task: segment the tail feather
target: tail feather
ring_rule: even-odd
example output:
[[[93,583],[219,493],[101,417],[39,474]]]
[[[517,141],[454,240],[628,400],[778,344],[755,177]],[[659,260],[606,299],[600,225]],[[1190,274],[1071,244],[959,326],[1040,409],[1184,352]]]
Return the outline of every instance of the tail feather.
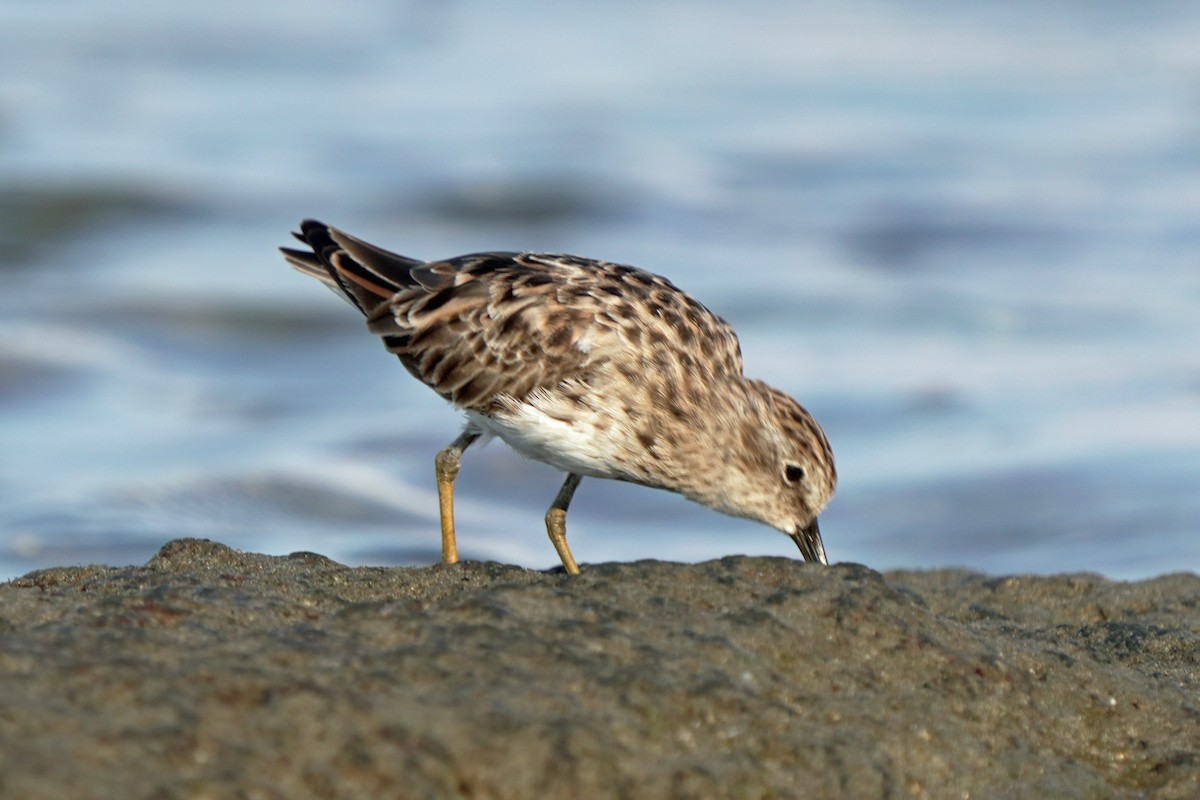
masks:
[[[315,220],[304,220],[301,224],[301,231],[293,234],[297,239],[310,247],[311,252],[287,248],[280,248],[288,263],[302,273],[319,280],[367,315],[404,288],[415,284],[411,271],[423,262],[378,248]]]

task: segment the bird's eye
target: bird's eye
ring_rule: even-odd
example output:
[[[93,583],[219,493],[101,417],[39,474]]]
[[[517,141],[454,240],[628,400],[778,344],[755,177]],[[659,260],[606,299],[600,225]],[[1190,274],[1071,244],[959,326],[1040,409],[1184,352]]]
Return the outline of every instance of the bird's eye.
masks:
[[[802,467],[794,464],[788,464],[785,468],[784,477],[788,482],[795,483],[801,480],[804,476],[804,471]]]

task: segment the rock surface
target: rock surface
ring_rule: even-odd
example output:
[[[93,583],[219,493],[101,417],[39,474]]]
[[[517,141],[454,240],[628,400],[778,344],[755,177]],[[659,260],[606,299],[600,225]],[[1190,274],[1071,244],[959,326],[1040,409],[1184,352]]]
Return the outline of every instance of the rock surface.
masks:
[[[579,578],[487,563],[421,568],[348,568],[313,554],[263,557],[202,540],[171,541],[144,567],[49,568],[0,585],[0,796],[7,798],[294,798],[317,797],[511,798],[1200,797],[1200,576],[1180,573],[1138,583],[1115,583],[1093,575],[996,578],[960,571],[878,573],[850,563],[824,568],[792,560],[736,557],[695,565],[648,562],[587,566]]]

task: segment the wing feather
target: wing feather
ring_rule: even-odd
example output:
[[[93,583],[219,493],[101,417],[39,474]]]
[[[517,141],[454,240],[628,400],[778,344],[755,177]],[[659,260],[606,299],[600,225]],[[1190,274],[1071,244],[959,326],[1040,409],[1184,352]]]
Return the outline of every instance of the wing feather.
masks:
[[[411,374],[460,407],[489,413],[535,392],[556,389],[569,380],[587,382],[589,371],[612,365],[626,373],[632,364],[695,363],[690,357],[674,361],[662,359],[663,350],[699,351],[706,370],[742,374],[740,350],[733,328],[664,278],[631,267],[569,256],[503,252],[480,253],[434,262],[423,262],[383,250],[322,223],[306,220],[296,237],[310,246],[311,252],[283,248],[284,257],[294,268],[325,283],[354,304],[367,318],[369,330],[382,338]]]

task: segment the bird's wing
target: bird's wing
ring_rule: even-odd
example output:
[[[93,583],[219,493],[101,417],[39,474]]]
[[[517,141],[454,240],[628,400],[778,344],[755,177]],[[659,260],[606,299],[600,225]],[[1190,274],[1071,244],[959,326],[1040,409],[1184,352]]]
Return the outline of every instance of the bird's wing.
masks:
[[[383,250],[334,229],[309,220],[298,235],[314,252],[284,250],[286,259],[299,270],[321,280],[352,301],[367,317],[368,325],[414,376],[460,407],[489,413],[508,400],[523,400],[533,391],[556,389],[569,380],[587,382],[590,372],[610,365],[637,381],[641,369],[683,368],[702,363],[706,371],[741,374],[740,348],[733,328],[664,278],[632,267],[570,256],[503,252],[479,253],[436,262],[420,262]]]

